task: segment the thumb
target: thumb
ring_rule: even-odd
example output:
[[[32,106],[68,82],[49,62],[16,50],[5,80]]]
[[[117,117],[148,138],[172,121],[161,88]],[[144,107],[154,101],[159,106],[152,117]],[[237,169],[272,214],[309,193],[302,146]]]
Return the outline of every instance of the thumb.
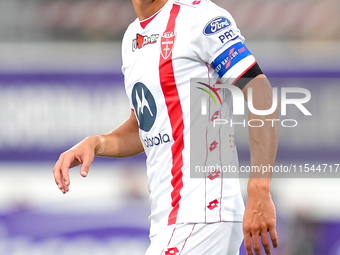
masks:
[[[81,176],[86,177],[88,175],[89,169],[91,162],[87,156],[86,159],[85,157],[82,165],[80,169],[80,172]]]

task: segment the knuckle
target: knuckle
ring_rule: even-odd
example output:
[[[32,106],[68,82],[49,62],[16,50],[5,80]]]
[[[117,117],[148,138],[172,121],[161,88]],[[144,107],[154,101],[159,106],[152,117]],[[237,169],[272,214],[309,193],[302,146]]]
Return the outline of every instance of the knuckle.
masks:
[[[261,237],[262,243],[264,245],[269,245],[270,244],[269,240],[267,236],[261,235],[262,239]]]
[[[64,166],[61,168],[63,175],[67,174],[68,170],[69,169],[65,166]]]
[[[54,177],[54,178],[56,182],[60,181],[60,175],[59,174],[55,174]]]
[[[264,248],[266,249],[269,248],[269,242],[265,241],[262,242]]]
[[[252,224],[250,227],[252,231],[259,230],[260,229],[260,225],[258,224]]]
[[[276,227],[276,226],[275,222],[268,222],[267,224],[268,228],[273,229],[277,228]]]
[[[261,222],[260,224],[260,228],[263,229],[267,229],[268,226],[269,225],[264,222]]]
[[[64,152],[60,154],[59,159],[60,160],[62,160],[65,156],[66,152]]]
[[[63,186],[57,182],[56,183],[57,187],[60,189],[62,189]]]
[[[254,250],[256,253],[256,254],[261,252],[261,248],[260,247],[256,245],[256,247],[254,244]]]
[[[59,181],[60,177],[59,173],[55,172],[54,174],[54,178],[56,182]]]
[[[254,250],[256,255],[262,255],[262,254],[261,250]]]
[[[249,225],[243,225],[243,231],[246,232],[250,232],[251,228]]]
[[[70,150],[63,152],[61,155],[62,158],[67,158],[73,156],[74,154],[73,150]]]
[[[247,247],[246,250],[247,254],[252,254],[252,250],[251,247]]]

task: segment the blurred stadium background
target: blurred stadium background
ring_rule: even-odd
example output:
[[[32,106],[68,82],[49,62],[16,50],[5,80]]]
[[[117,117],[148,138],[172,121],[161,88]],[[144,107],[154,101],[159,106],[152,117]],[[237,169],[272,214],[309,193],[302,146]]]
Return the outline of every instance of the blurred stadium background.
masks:
[[[45,255],[94,254],[135,255],[144,254],[148,244],[148,196],[143,155],[127,159],[96,159],[87,178],[82,180],[77,169],[71,171],[71,192],[63,196],[54,183],[52,169],[59,154],[87,136],[112,130],[128,116],[129,110],[121,72],[120,42],[126,28],[135,18],[132,2],[124,0],[0,0],[0,255]],[[230,11],[247,40],[247,46],[253,52],[265,73],[270,77],[288,78],[293,77],[333,78],[332,82],[297,85],[293,82],[288,86],[304,86],[312,92],[312,100],[306,105],[314,116],[305,117],[293,110],[290,116],[299,120],[298,128],[282,128],[277,164],[328,164],[339,163],[339,99],[340,88],[336,78],[340,78],[340,2],[336,0],[216,0],[215,2]],[[331,178],[274,178],[272,182],[272,194],[277,207],[280,248],[271,253],[279,255],[340,255],[340,190],[339,179]],[[248,164],[249,156],[246,129],[237,132],[236,138],[242,165]],[[240,179],[245,199],[246,180]]]

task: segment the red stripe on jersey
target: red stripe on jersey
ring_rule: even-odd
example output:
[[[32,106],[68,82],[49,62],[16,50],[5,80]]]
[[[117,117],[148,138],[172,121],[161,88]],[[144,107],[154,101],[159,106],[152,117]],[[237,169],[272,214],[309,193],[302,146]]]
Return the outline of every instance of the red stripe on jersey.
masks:
[[[172,58],[172,51],[169,56],[165,60],[161,53],[160,58],[159,70],[160,74],[160,82],[164,96],[172,129],[172,134],[174,142],[171,148],[172,154],[172,170],[171,168],[172,178],[171,183],[173,187],[171,194],[172,202],[171,204],[173,208],[169,214],[168,225],[176,223],[179,206],[179,202],[181,198],[180,192],[183,186],[182,178],[183,174],[182,175],[183,159],[182,152],[184,148],[184,143],[183,134],[184,128],[183,115],[178,92],[175,80]],[[175,27],[175,21],[178,15],[180,9],[179,5],[174,4],[171,11],[167,27],[164,33],[174,33]]]
[[[249,70],[258,62],[256,60],[252,65],[248,67],[245,71],[236,78],[232,84],[233,85],[235,85],[236,82]]]

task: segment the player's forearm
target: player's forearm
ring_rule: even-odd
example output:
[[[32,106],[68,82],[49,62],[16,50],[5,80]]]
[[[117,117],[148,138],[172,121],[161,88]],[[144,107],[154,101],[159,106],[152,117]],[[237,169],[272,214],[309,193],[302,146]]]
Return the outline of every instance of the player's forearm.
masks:
[[[126,157],[136,155],[143,152],[143,147],[140,140],[139,135],[139,131],[138,124],[133,112],[132,112],[130,117],[127,120],[114,130],[108,133],[89,137],[80,142],[91,148],[96,156],[111,157]]]
[[[277,125],[272,126],[270,125],[265,125],[261,128],[251,127],[249,129],[249,136],[251,156],[251,165],[253,170],[256,170],[250,173],[250,178],[248,184],[248,195],[252,193],[269,193],[270,185],[271,172],[270,171],[270,166],[274,166],[276,156],[278,136]],[[275,115],[269,117],[277,119]]]
[[[278,141],[278,121],[267,121],[270,120],[278,120],[278,108],[275,112],[269,115],[256,115],[249,111],[249,120],[252,119],[262,120],[263,126],[259,127],[249,127],[249,139],[251,155],[251,163],[252,169],[257,171],[251,172],[248,184],[248,191],[269,192],[271,175],[270,170],[270,166],[274,166],[277,151]],[[270,84],[265,78],[265,76],[261,76],[261,78],[257,78],[250,82],[249,86],[253,87],[253,104],[255,109],[260,110],[267,110],[271,108],[273,100],[272,99],[272,90]]]
[[[136,155],[144,151],[138,136],[134,133],[124,133],[117,131],[119,130],[115,130],[107,134],[104,134],[96,136],[99,141],[99,145],[95,149],[95,156],[112,157],[127,157]]]
[[[96,136],[92,138],[96,140],[94,149],[96,156],[113,157],[127,157],[136,155],[144,151],[143,147],[140,140],[138,124],[135,118],[134,113],[132,113],[129,119],[128,119],[122,124],[117,128],[109,133]]]
[[[278,140],[278,127],[277,122],[269,122],[265,119],[278,119],[277,110],[273,114],[265,116],[257,116],[249,112],[249,119],[258,119],[263,121],[264,125],[261,127],[249,127],[249,139],[251,155],[251,165],[253,169],[257,169],[260,173],[255,172],[251,173],[251,177],[271,177],[270,171],[270,166],[274,166],[277,152]],[[267,170],[268,174],[264,174]]]

